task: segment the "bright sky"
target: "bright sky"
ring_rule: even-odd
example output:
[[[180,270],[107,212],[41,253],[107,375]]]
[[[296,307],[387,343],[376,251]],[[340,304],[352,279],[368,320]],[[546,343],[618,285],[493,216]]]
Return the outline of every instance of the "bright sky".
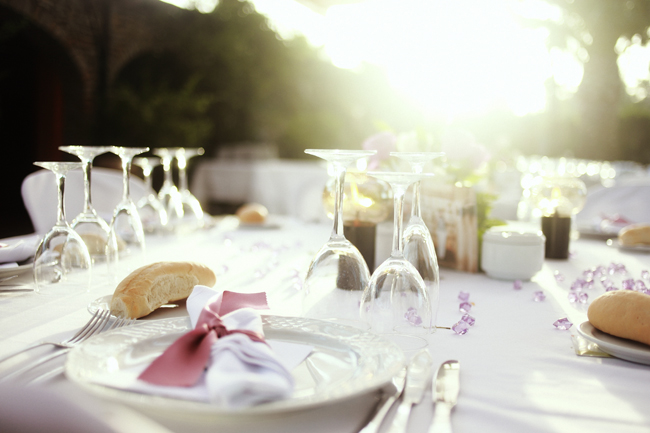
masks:
[[[272,26],[285,39],[302,33],[315,46],[321,47],[337,67],[351,69],[359,67],[365,62],[380,66],[386,73],[392,85],[416,102],[425,112],[451,117],[469,114],[481,114],[495,108],[508,108],[518,115],[543,111],[546,105],[548,79],[554,79],[559,95],[569,96],[577,90],[583,75],[583,62],[589,59],[585,47],[573,39],[566,50],[548,49],[546,45],[547,31],[521,28],[513,18],[513,13],[531,17],[560,20],[562,11],[539,0],[373,0],[330,7],[324,17],[296,1],[288,0],[252,0],[257,10],[268,17]],[[643,79],[647,81],[650,47],[633,40],[620,42],[621,64],[636,72],[627,77],[628,93],[638,92]],[[196,7],[199,11],[210,12],[219,0],[162,0],[186,8]]]

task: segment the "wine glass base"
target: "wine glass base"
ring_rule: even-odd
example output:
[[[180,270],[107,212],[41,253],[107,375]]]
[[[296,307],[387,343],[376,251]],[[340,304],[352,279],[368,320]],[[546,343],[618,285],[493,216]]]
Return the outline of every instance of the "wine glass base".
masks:
[[[370,278],[369,272],[364,259],[356,247],[344,238],[337,240],[330,240],[322,247],[313,260],[308,271],[305,281],[306,285],[316,281],[322,285],[325,280],[325,285],[343,290],[352,291],[363,291],[365,288]]]
[[[380,334],[381,337],[396,344],[400,348],[404,354],[407,360],[408,360],[414,355],[421,350],[428,346],[428,341],[420,336],[406,335],[398,333],[394,333],[392,334]]]
[[[90,278],[91,260],[86,245],[79,235],[67,226],[56,226],[44,236],[36,251],[33,264],[34,280],[37,291],[44,286],[69,280],[77,281],[88,290],[90,286]],[[82,273],[86,271],[87,278],[81,278],[73,273]]]
[[[428,294],[427,286],[411,263],[400,257],[391,257],[378,267],[372,276],[368,288],[363,294],[361,312],[363,319],[370,323],[374,332],[388,334],[397,331],[406,334],[425,334],[432,319],[430,300]]]

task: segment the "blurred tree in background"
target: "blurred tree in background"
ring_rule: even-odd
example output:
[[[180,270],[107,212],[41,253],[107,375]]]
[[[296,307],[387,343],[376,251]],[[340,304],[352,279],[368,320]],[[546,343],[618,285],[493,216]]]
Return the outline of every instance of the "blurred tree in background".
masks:
[[[549,144],[549,156],[561,156],[569,151],[578,157],[604,160],[629,159],[650,164],[650,105],[647,98],[637,98],[627,93],[622,81],[617,62],[622,40],[638,39],[638,43],[647,43],[650,23],[650,0],[546,0],[551,4],[555,4],[563,10],[563,18],[556,21],[548,20],[541,23],[525,22],[530,26],[542,25],[549,29],[549,46],[566,49],[572,44],[577,44],[584,53],[584,76],[575,97],[568,98],[557,95],[555,85],[549,81],[549,106],[544,114]]]
[[[167,39],[162,41],[160,53],[150,53],[135,60],[120,73],[111,91],[110,128],[113,134],[112,141],[153,146],[205,146],[209,152],[223,144],[242,142],[270,142],[278,145],[281,157],[304,157],[304,148],[359,147],[363,139],[375,131],[374,119],[390,119],[400,127],[412,127],[417,120],[417,112],[396,94],[385,90],[390,88],[380,71],[369,68],[362,73],[336,68],[301,36],[284,42],[269,26],[266,17],[256,12],[251,2],[236,0],[222,0],[211,14],[188,11],[168,23]]]

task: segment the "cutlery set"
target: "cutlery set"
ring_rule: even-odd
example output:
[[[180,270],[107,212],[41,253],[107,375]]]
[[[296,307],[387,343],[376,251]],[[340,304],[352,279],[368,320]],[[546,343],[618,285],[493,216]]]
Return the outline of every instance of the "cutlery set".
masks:
[[[423,350],[414,356],[408,367],[404,367],[392,380],[394,390],[383,403],[372,419],[359,433],[376,433],[379,429],[388,412],[398,398],[402,397],[392,423],[388,429],[387,433],[405,433],[412,407],[419,404],[422,400],[430,379],[430,371],[432,359],[427,351]],[[459,392],[459,381],[460,363],[455,360],[450,360],[443,363],[439,368],[432,382],[432,399],[435,404],[435,411],[429,433],[452,433],[450,418],[451,411],[456,404]]]

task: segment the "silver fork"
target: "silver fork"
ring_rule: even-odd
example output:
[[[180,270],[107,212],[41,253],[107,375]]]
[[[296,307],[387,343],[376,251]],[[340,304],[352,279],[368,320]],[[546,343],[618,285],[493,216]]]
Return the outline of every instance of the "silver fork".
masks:
[[[71,349],[78,344],[99,333],[110,330],[133,324],[137,320],[123,317],[116,318],[112,325],[107,327],[111,317],[110,311],[106,310],[98,310],[87,324],[81,328],[79,332],[69,339],[61,342],[44,342],[27,348],[4,358],[1,362],[18,354],[23,353],[35,347],[51,344],[61,349],[53,353],[42,356],[34,362],[26,366],[14,371],[0,379],[0,383],[6,382],[12,380],[30,370],[68,352]]]
[[[26,347],[26,348],[0,359],[0,363],[4,362],[20,354],[41,346],[48,345],[53,345],[57,347],[67,347],[83,337],[99,326],[105,326],[105,325],[110,317],[110,311],[106,310],[97,310],[88,322],[71,338],[59,342],[45,341]]]

